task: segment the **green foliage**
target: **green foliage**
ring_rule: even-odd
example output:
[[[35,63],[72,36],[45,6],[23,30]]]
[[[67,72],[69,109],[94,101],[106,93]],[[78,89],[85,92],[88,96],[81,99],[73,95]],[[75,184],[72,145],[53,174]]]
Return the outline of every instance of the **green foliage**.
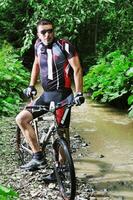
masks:
[[[30,0],[28,6],[28,7],[32,8],[32,16],[27,17],[26,22],[26,27],[25,34],[23,38],[24,44],[22,50],[24,52],[31,47],[33,39],[35,39],[34,34],[36,30],[36,23],[39,19],[43,18],[47,18],[51,19],[54,23],[56,28],[56,33],[57,37],[63,37],[67,38],[77,45],[79,50],[81,48],[80,52],[83,58],[87,60],[92,59],[91,56],[103,55],[108,52],[108,53],[113,51],[116,49],[121,49],[125,53],[131,50],[133,44],[131,31],[133,31],[133,20],[132,16],[133,8],[129,0],[125,1],[117,0],[118,1],[108,0],[98,0],[100,1],[92,0],[74,0],[76,1],[68,0],[64,1],[64,0],[45,0],[36,1]],[[86,55],[89,58],[85,58]],[[115,25],[118,24],[118,26]]]
[[[18,110],[18,104],[19,104],[21,100],[20,95],[22,93],[22,89],[28,84],[27,80],[28,76],[28,72],[24,69],[22,63],[19,59],[19,56],[15,53],[13,49],[9,44],[5,43],[0,50],[0,87],[0,113],[8,115],[12,114],[17,108]]]
[[[24,34],[25,28],[28,18],[32,15],[32,11],[30,7],[29,6],[28,1],[20,0],[0,0],[0,27],[1,33],[0,38],[9,42],[14,46],[18,48],[18,47],[20,48],[23,44],[22,38]]]
[[[54,23],[56,28],[56,33],[57,37],[62,37],[67,38],[73,42],[78,48],[81,56],[84,63],[91,65],[94,64],[98,56],[102,56],[117,49],[121,49],[125,54],[131,50],[133,43],[132,36],[131,32],[133,31],[133,8],[130,0],[125,1],[117,0],[85,0],[74,0],[76,1],[69,0],[63,1],[65,0],[34,0],[6,0],[4,1],[0,0],[0,22],[1,38],[6,40],[10,42],[13,46],[21,48],[22,55],[25,56],[33,44],[33,42],[36,38],[36,22],[43,18],[47,18],[51,19]]]
[[[24,42],[23,49],[22,47],[22,52],[23,52],[28,49],[31,45],[34,37],[34,30],[36,30],[36,24],[38,20],[44,18],[48,18],[52,20],[55,25],[56,29],[56,36],[59,37],[63,37],[67,38],[72,41],[74,41],[78,36],[79,32],[79,28],[82,23],[84,23],[88,16],[94,16],[94,12],[91,12],[91,10],[88,6],[88,4],[90,5],[94,5],[94,10],[98,4],[94,0],[88,1],[78,0],[74,1],[70,0],[65,0],[67,1],[62,0],[58,1],[58,0],[45,0],[38,1],[40,2],[30,0],[29,3],[32,8],[33,12],[33,15],[27,20],[27,24],[25,34],[23,38]]]
[[[133,43],[132,36],[131,32],[133,32],[133,17],[132,12],[133,14],[133,8],[132,4],[130,0],[124,1],[118,0],[114,2],[116,3],[106,5],[106,7],[103,11],[101,20],[99,22],[99,28],[100,28],[99,32],[99,36],[100,36],[97,42],[97,50],[99,55],[103,55],[113,51],[116,49],[121,49],[124,54],[127,54],[133,47]]]
[[[57,37],[64,37],[69,39],[77,44],[77,40],[81,41],[80,32],[85,24],[86,30],[90,30],[88,22],[91,23],[91,19],[94,22],[96,14],[103,11],[108,4],[112,4],[113,1],[107,0],[101,0],[97,1],[93,0],[85,0],[87,1],[79,0],[74,1],[70,0],[65,0],[67,1],[62,0],[58,1],[59,0],[43,0],[35,1],[31,0],[27,1],[19,0],[21,1],[11,0],[4,1],[0,1],[0,27],[2,30],[3,35],[5,39],[13,43],[13,45],[19,45],[20,48],[23,42],[22,52],[24,52],[30,48],[35,37],[36,33],[36,22],[43,18],[47,18],[51,19],[54,23],[56,27],[56,33]],[[104,6],[105,3],[105,8]]]
[[[123,54],[118,50],[109,54],[103,58],[98,61],[97,65],[91,67],[88,73],[84,78],[84,91],[87,92],[91,92],[92,94],[92,98],[98,100],[99,100],[104,103],[106,102],[110,102],[119,98],[123,98],[126,94],[127,98],[127,101],[130,106],[130,112],[133,112],[132,110],[133,100],[133,81],[132,83],[133,77],[133,69],[132,64],[133,54],[133,50],[127,57]]]
[[[12,188],[8,188],[1,185],[0,186],[0,200],[13,200],[18,199],[18,195]]]

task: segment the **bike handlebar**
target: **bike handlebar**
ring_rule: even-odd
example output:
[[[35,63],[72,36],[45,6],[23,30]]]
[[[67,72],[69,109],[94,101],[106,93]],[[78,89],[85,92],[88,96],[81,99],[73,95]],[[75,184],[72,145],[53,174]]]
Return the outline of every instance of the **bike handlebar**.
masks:
[[[37,105],[33,106],[35,105],[31,106],[26,106],[26,109],[32,109],[40,111],[41,110],[49,112],[54,112],[54,111],[63,107],[67,107],[69,108],[73,106],[74,106],[75,102],[74,103],[73,95],[69,95],[65,100],[63,100],[55,105],[55,102],[53,101],[50,102],[50,106],[42,105]]]
[[[40,110],[38,111],[42,110],[46,111],[50,111],[49,107],[42,105],[37,105],[35,106],[26,106],[26,109],[29,109]],[[64,105],[60,105],[60,102],[58,106],[58,103],[55,107],[55,110],[59,109],[63,107],[70,107],[74,106],[75,103],[73,102],[74,103]]]

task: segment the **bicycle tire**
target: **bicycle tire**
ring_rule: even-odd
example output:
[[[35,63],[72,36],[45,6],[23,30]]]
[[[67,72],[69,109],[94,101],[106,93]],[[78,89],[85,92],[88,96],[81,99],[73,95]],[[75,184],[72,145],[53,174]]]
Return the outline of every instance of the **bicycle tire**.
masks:
[[[62,138],[60,139],[56,139],[55,143],[54,141],[53,149],[54,147],[55,164],[54,168],[60,193],[63,199],[66,200],[73,200],[75,199],[76,191],[76,183],[75,170],[72,157],[68,147],[67,143],[64,138],[63,140]],[[64,157],[64,161],[61,163],[59,159],[60,155],[61,153]]]
[[[19,127],[17,125],[16,136],[16,144],[18,155],[19,160],[19,164],[26,164],[28,162],[32,159],[32,155],[33,155],[32,151],[29,145],[26,141],[26,140],[21,131]],[[40,142],[40,138],[39,136],[39,143],[45,156],[48,155],[48,160],[47,158],[48,164],[48,166],[51,166],[53,160],[52,157],[53,156],[52,151],[52,146],[50,146],[50,144],[45,145],[47,144],[45,143],[41,144]],[[39,134],[40,137],[41,136],[40,130],[37,131],[39,131],[38,135]]]
[[[32,152],[22,133],[19,127],[17,125],[16,136],[16,145],[19,158],[19,162],[22,164],[24,164],[32,158]]]

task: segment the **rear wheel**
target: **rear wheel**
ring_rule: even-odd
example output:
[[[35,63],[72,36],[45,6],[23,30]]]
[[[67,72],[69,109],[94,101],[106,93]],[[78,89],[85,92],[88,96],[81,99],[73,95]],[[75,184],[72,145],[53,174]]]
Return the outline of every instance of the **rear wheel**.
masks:
[[[68,148],[67,142],[63,139],[57,139],[54,144],[55,158],[55,171],[59,188],[60,193],[64,200],[74,200],[76,192],[76,184],[75,171],[73,161],[70,152]]]
[[[19,158],[19,163],[21,164],[25,164],[31,160],[32,159],[32,155],[33,155],[32,151],[28,143],[22,133],[19,127],[17,125],[16,138],[16,142],[17,150]],[[43,139],[47,131],[47,129],[43,127],[40,129],[42,130],[38,129],[38,137],[40,138],[38,138],[40,146],[41,150],[42,149],[44,156],[48,155],[47,161],[49,166],[53,165],[52,164],[53,159],[52,158],[53,154],[52,153],[52,147],[48,142],[47,146],[46,143],[42,142],[42,137]]]
[[[16,139],[17,149],[19,157],[19,162],[20,160],[21,164],[24,164],[28,162],[32,157],[32,152],[30,147],[26,141],[19,127],[17,127],[16,135]]]

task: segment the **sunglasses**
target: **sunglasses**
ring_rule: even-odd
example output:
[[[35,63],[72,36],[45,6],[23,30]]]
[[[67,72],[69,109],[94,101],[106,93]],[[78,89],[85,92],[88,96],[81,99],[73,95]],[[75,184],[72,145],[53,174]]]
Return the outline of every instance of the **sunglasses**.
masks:
[[[53,29],[46,29],[48,30],[43,29],[40,33],[43,35],[45,35],[47,33],[53,33]]]

